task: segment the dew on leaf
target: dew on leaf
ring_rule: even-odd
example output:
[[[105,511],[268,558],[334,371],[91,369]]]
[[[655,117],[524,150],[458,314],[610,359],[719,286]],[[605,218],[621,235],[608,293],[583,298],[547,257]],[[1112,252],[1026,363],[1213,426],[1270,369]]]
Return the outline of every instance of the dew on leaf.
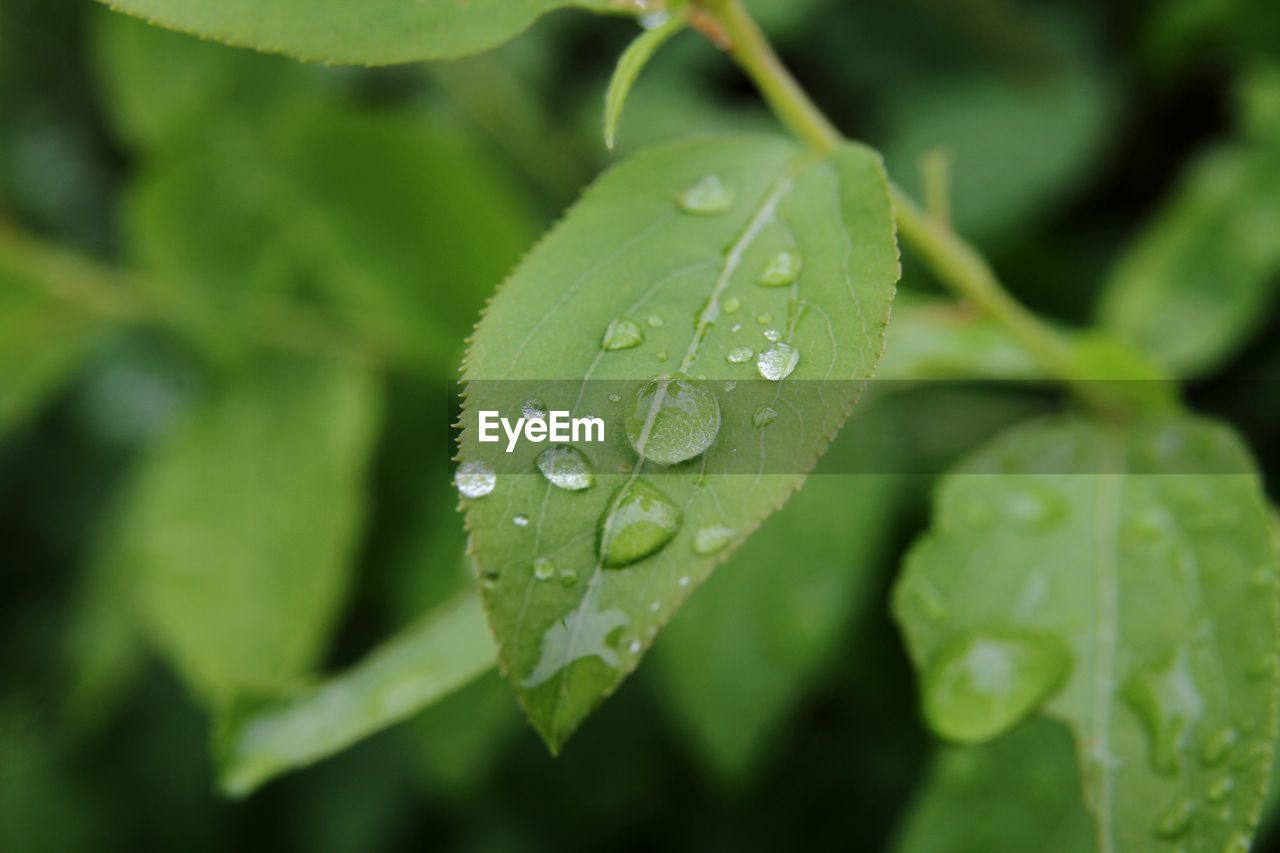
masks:
[[[665,351],[660,351],[656,353],[656,359],[660,362],[664,362],[668,360],[668,353]]]
[[[609,667],[616,667],[619,659],[609,639],[630,622],[624,611],[616,609],[602,611],[595,608],[594,596],[589,592],[578,606],[566,616],[552,625],[543,636],[539,660],[531,673],[521,683],[525,688],[535,687],[547,681],[577,660],[595,657]]]
[[[545,557],[539,557],[535,559],[533,566],[533,574],[536,580],[541,581],[549,580],[555,576],[556,570],[553,562],[549,559]]]
[[[1225,759],[1232,748],[1238,741],[1239,737],[1238,732],[1233,728],[1228,726],[1214,731],[1205,738],[1201,750],[1201,759],[1207,766],[1214,766],[1219,764]]]
[[[1031,526],[1045,526],[1059,519],[1065,511],[1062,502],[1052,493],[1043,489],[1024,488],[1016,490],[1007,496],[1003,505],[1005,516],[1018,523]]]
[[[752,422],[754,427],[758,429],[762,429],[770,425],[776,421],[779,416],[778,412],[770,406],[764,404],[753,413]]]
[[[681,576],[678,580],[678,585],[683,588],[689,586],[690,582],[690,578],[687,576]]]
[[[578,573],[572,569],[565,569],[560,571],[560,579],[562,587],[566,588],[570,588],[578,582]]]
[[[660,602],[655,600],[656,601],[651,602],[648,608],[651,613],[657,613],[661,608]]]
[[[570,491],[581,491],[591,488],[595,481],[592,465],[583,453],[573,446],[562,445],[550,448],[542,452],[536,459],[536,466],[543,475],[553,486]]]
[[[679,194],[677,201],[680,208],[685,212],[698,215],[714,215],[721,214],[732,208],[736,200],[734,192],[717,177],[713,175],[707,175]]]
[[[599,527],[599,552],[603,567],[613,569],[627,567],[657,552],[667,545],[678,532],[681,524],[681,512],[667,496],[646,480],[637,479],[622,486],[614,496],[601,519]]]
[[[613,393],[608,396],[609,401],[615,403],[620,402],[622,398],[620,394]]]
[[[720,525],[712,525],[699,529],[695,535],[693,546],[694,553],[700,556],[711,556],[723,550],[732,540],[736,534],[736,530]]]
[[[522,416],[530,421],[541,420],[545,420],[547,415],[547,407],[544,401],[539,398],[532,398],[522,404]]]
[[[1151,760],[1156,769],[1167,774],[1177,773],[1181,763],[1180,756],[1185,750],[1191,729],[1204,713],[1204,702],[1191,669],[1188,651],[1184,648],[1153,666],[1138,672],[1126,684],[1123,690],[1124,700],[1138,715],[1146,731],[1151,749]]]
[[[496,475],[491,466],[480,460],[471,460],[461,463],[455,475],[455,484],[460,494],[465,498],[476,499],[483,497],[491,493],[496,485]]]
[[[743,327],[741,323],[735,323],[731,328],[731,332],[736,333],[741,331]]]
[[[643,646],[639,640],[632,640],[628,647],[628,652],[633,655],[638,654]]]
[[[751,347],[745,346],[739,346],[729,351],[726,356],[727,361],[734,364],[741,364],[749,361],[754,357],[754,352]]]
[[[723,309],[725,313],[730,314],[736,313],[741,307],[741,300],[737,297],[730,296],[723,303]]]
[[[760,275],[757,280],[758,284],[768,287],[777,287],[792,284],[799,277],[802,265],[801,255],[793,249],[787,249],[780,252],[772,258]]]
[[[757,369],[762,378],[772,381],[782,381],[792,374],[800,360],[800,353],[798,349],[784,342],[778,342],[772,344],[760,353],[757,359]]]
[[[660,377],[641,386],[630,401],[625,419],[625,431],[632,446],[642,457],[662,465],[671,465],[694,458],[710,447],[719,432],[721,421],[719,402],[714,394],[703,386],[681,377]]]
[[[663,318],[657,315],[652,315],[647,318],[647,325],[652,328],[659,328],[663,326],[664,322]]]
[[[633,321],[626,319],[620,319],[614,321],[607,327],[601,342],[601,348],[606,351],[617,351],[633,348],[642,344],[645,339],[642,329]]]
[[[526,515],[518,514],[512,518],[513,523],[518,527],[523,528],[529,526],[529,519]]]
[[[775,328],[768,328],[763,332],[763,336],[770,342],[777,342],[781,340],[782,336],[780,331]]]
[[[1007,730],[1031,712],[1061,684],[1070,667],[1071,658],[1060,642],[1050,636],[1012,629],[968,633],[948,643],[928,666],[924,680],[924,713],[931,726],[942,736],[955,741],[971,743],[985,740]]]
[[[1194,802],[1190,799],[1181,799],[1167,808],[1160,816],[1155,827],[1155,834],[1161,838],[1174,839],[1183,836],[1190,828],[1195,808]]]

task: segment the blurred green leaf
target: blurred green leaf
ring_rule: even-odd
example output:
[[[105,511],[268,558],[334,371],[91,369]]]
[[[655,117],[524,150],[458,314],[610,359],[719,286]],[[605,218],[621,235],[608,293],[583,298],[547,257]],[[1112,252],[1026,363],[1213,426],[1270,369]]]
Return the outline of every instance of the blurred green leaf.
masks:
[[[1168,370],[1186,377],[1210,372],[1241,347],[1264,318],[1280,275],[1280,243],[1274,237],[1280,230],[1280,150],[1223,145],[1198,159],[1158,216],[1149,223],[1112,270],[1098,312],[1100,324],[1146,351]]]
[[[500,657],[529,717],[554,751],[635,666],[658,630],[692,591],[764,518],[786,501],[840,425],[877,362],[898,269],[893,224],[880,160],[866,148],[848,144],[822,160],[768,136],[706,138],[653,149],[622,163],[594,186],[503,287],[479,326],[464,368],[467,389],[460,457],[529,476],[500,475],[493,496],[465,502],[474,553],[488,588],[484,598],[499,641]],[[595,469],[595,488],[570,492],[537,477],[534,458],[543,447],[527,442],[508,454],[477,441],[477,410],[518,413],[535,393],[549,409],[599,413],[613,424],[609,441],[580,448]],[[644,472],[625,437],[621,413],[646,381],[670,371],[706,376],[716,389],[683,386],[703,402],[695,417],[715,441],[700,461]],[[642,513],[665,505],[668,518],[664,528],[603,521],[627,490]],[[781,253],[797,251],[804,266],[795,286],[763,287],[756,282]],[[715,473],[733,465],[739,447],[770,468],[743,490],[740,477]],[[604,523],[618,551],[597,547],[597,527]],[[707,445],[662,456],[668,463],[700,455]],[[774,372],[769,358],[798,354],[799,361]],[[755,427],[770,402],[777,423]],[[644,427],[651,457],[661,439]]]
[[[922,683],[926,719],[954,740],[978,741],[1000,734],[1037,709],[1070,725],[1076,735],[1086,800],[1094,813],[1100,851],[1162,850],[1171,838],[1201,849],[1219,849],[1252,836],[1269,774],[1276,724],[1276,552],[1259,482],[1247,452],[1228,428],[1188,417],[1146,423],[1122,430],[1067,416],[1027,424],[994,440],[945,479],[936,502],[934,528],[914,547],[895,592],[894,609]]]
[[[662,45],[685,28],[688,22],[687,12],[682,9],[657,26],[647,29],[635,38],[620,57],[606,92],[604,118],[604,138],[609,149],[614,147],[618,123],[628,95],[645,66]]]
[[[346,0],[112,0],[102,0],[116,10],[141,17],[151,23],[226,43],[291,56],[301,60],[348,64],[381,65],[457,56],[484,50],[518,34],[541,15],[559,7],[575,6],[602,11],[628,8],[606,0],[390,0],[354,5]]]
[[[905,815],[892,849],[897,853],[1026,853],[1029,849],[1047,853],[1082,853],[1096,849],[1091,821],[1083,802],[1075,755],[1068,730],[1056,722],[1034,718],[990,743],[975,747],[944,747]]]
[[[117,559],[131,566],[139,586],[139,604],[153,640],[196,692],[217,700],[244,689],[266,690],[287,684],[313,668],[344,597],[364,512],[363,480],[379,419],[379,388],[374,378],[358,368],[283,358],[254,365],[189,412],[186,421],[143,464],[123,507]]]
[[[521,717],[509,686],[499,673],[492,671],[433,704],[406,724],[405,735],[409,738],[419,774],[431,794],[459,801],[482,794],[484,782],[513,734],[521,730]]]
[[[432,613],[385,644],[347,672],[272,700],[242,697],[220,718],[217,745],[220,788],[229,796],[244,797],[274,776],[322,759],[387,726],[397,723],[465,684],[493,666],[495,651],[478,596],[465,594]]]
[[[984,378],[1018,380],[1044,379],[1041,370],[1004,328],[972,309],[949,300],[928,298],[904,291],[895,300],[893,320],[888,330],[885,355],[877,375],[881,379],[903,380]]]

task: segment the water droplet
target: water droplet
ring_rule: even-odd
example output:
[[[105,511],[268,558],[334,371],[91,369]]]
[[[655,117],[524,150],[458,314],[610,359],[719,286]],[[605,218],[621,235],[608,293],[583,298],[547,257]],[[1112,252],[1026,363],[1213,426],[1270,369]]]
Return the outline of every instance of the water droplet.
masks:
[[[532,421],[537,420],[545,420],[547,415],[547,407],[544,401],[539,398],[533,398],[526,401],[522,406],[522,416],[528,420]]]
[[[647,30],[656,29],[666,24],[670,19],[670,12],[666,11],[659,11],[640,15],[639,22],[641,27]]]
[[[767,313],[762,313],[756,316],[756,322],[761,325],[766,325],[772,322],[773,318],[771,314]]]
[[[610,667],[617,667],[618,660],[609,638],[630,623],[624,611],[617,609],[602,611],[595,608],[595,597],[589,591],[580,604],[563,618],[552,624],[543,636],[539,660],[531,673],[521,682],[523,687],[535,687],[547,681],[577,660],[594,657]]]
[[[763,335],[769,342],[777,342],[781,340],[782,336],[780,331],[774,328],[770,328],[763,331]]]
[[[460,494],[465,498],[476,499],[483,497],[491,493],[496,485],[496,474],[488,464],[480,460],[471,460],[461,463],[455,475],[455,484]]]
[[[671,465],[694,458],[710,447],[720,429],[721,413],[717,397],[703,386],[679,377],[664,377],[649,381],[638,389],[630,402],[625,420],[625,432],[635,451],[647,459],[662,465]]]
[[[1022,488],[1012,491],[1004,501],[1004,513],[1014,521],[1025,525],[1042,527],[1053,522],[1061,516],[1063,509],[1062,504],[1053,493],[1043,489]]]
[[[678,579],[678,585],[683,588],[689,586],[690,582],[690,578],[687,576],[683,576]]]
[[[751,347],[745,346],[739,346],[729,351],[726,357],[727,361],[734,364],[741,364],[749,361],[754,357],[754,352]]]
[[[570,588],[578,582],[578,573],[572,569],[565,569],[560,571],[560,579],[562,587],[566,588]]]
[[[800,361],[800,351],[784,341],[771,344],[758,355],[757,362],[757,368],[759,373],[764,379],[772,381],[781,381],[790,376]]]
[[[656,601],[651,602],[648,609],[652,613],[656,613],[660,611],[661,607],[660,601]]]
[[[549,580],[555,576],[556,570],[554,565],[551,560],[545,557],[539,557],[535,559],[533,566],[533,574],[536,580],[541,581]]]
[[[768,426],[777,420],[779,413],[774,409],[767,405],[759,407],[754,413],[752,420],[754,428],[762,429]]]
[[[731,392],[736,389],[738,383],[734,380],[726,380],[723,387],[726,392]]]
[[[1162,838],[1171,839],[1179,837],[1186,833],[1191,824],[1195,806],[1193,801],[1189,799],[1182,799],[1170,806],[1159,818],[1155,828],[1155,833]]]
[[[723,184],[719,178],[713,175],[709,175],[702,178],[679,195],[677,201],[680,208],[685,212],[698,215],[714,215],[723,213],[732,208],[735,202],[735,193]]]
[[[664,322],[661,316],[652,315],[647,318],[647,324],[652,328],[659,328],[663,326]]]
[[[656,487],[644,480],[637,479],[621,487],[613,498],[600,523],[599,551],[605,568],[625,568],[651,555],[666,546],[679,530],[681,522],[681,511]]]
[[[615,351],[633,348],[642,344],[645,340],[643,332],[637,324],[627,319],[618,319],[609,324],[602,339],[601,346],[604,351]]]
[[[696,533],[693,545],[694,552],[700,556],[711,556],[724,549],[732,540],[736,534],[736,530],[719,525],[712,525],[701,529]]]
[[[743,327],[741,323],[735,323],[731,328],[731,332],[736,333],[741,331]]]
[[[739,298],[731,296],[726,299],[723,304],[723,309],[725,313],[730,314],[736,313],[741,307],[741,302]]]
[[[515,525],[522,528],[527,527],[530,521],[528,517],[522,514],[514,516],[512,520]]]
[[[1228,726],[1218,730],[1207,736],[1202,744],[1201,755],[1202,761],[1209,766],[1214,766],[1221,763],[1226,757],[1234,745],[1238,742],[1239,734],[1234,728]]]
[[[1210,783],[1206,791],[1206,797],[1210,803],[1219,803],[1225,800],[1231,793],[1234,789],[1235,785],[1233,778],[1229,776],[1223,776]]]
[[[542,452],[536,459],[536,465],[540,471],[553,486],[570,491],[581,491],[591,488],[595,481],[592,465],[583,453],[574,447],[562,445],[550,448]]]
[[[609,401],[615,403],[620,402],[622,398],[620,394],[613,393],[608,396]]]
[[[1190,730],[1203,714],[1204,701],[1195,682],[1186,648],[1169,656],[1154,666],[1139,672],[1128,681],[1123,690],[1124,700],[1138,715],[1146,729],[1151,746],[1152,763],[1160,771],[1167,774],[1177,773]]]
[[[668,353],[665,351],[660,351],[656,353],[656,359],[660,362],[664,362],[668,360]]]
[[[758,284],[768,287],[775,287],[788,285],[796,281],[800,274],[802,263],[801,255],[791,248],[780,252],[771,259],[757,280]]]
[[[1018,630],[1005,629],[968,634],[952,641],[939,651],[927,669],[924,685],[924,711],[930,724],[941,736],[960,742],[980,742],[1007,730],[1032,711],[1061,684],[1070,666],[1070,656],[1061,644],[1051,636]]]
[[[638,640],[634,640],[628,645],[628,650],[630,654],[634,655],[639,653],[642,647],[642,643]]]

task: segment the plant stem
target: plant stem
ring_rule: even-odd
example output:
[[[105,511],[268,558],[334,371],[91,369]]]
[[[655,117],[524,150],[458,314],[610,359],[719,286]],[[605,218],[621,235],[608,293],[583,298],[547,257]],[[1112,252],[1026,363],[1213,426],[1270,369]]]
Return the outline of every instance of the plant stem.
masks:
[[[946,223],[927,214],[907,193],[891,181],[888,187],[902,238],[922,256],[939,280],[963,298],[968,299],[1006,329],[1049,375],[1072,386],[1084,399],[1096,404],[1103,404],[1081,374],[1066,342],[1051,328],[1009,294],[979,252],[951,230]],[[740,0],[700,0],[702,7],[717,18],[729,40],[729,53],[750,78],[780,120],[790,131],[820,152],[829,152],[842,142],[843,137],[790,74]]]

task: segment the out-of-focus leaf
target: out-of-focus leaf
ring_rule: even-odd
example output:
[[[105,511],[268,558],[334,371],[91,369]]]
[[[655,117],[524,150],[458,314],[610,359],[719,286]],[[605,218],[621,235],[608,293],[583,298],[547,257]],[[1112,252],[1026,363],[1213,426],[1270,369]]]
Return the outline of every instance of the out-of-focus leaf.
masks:
[[[1044,379],[1043,371],[1009,335],[1006,330],[987,317],[969,308],[950,301],[919,297],[904,291],[896,298],[892,323],[887,334],[885,356],[878,373],[880,380],[955,379],[973,379],[982,378],[1020,380]]]
[[[877,156],[852,144],[819,159],[786,141],[767,137],[721,137],[663,146],[629,159],[595,185],[498,293],[476,332],[463,373],[468,385],[461,445],[462,464],[503,469],[492,495],[465,502],[477,566],[486,579],[486,602],[504,664],[529,717],[554,751],[637,664],[643,651],[691,591],[791,494],[824,450],[878,362],[898,268],[891,209]],[[605,422],[606,443],[579,447],[594,469],[594,488],[560,489],[541,477],[534,459],[544,447],[526,441],[509,454],[477,440],[478,410],[520,414],[535,393],[549,411],[596,412]],[[695,404],[688,444],[681,429],[653,431],[653,406],[633,400],[657,374],[673,372],[706,376],[707,385],[663,386],[654,399]],[[781,256],[799,277],[782,287],[757,283]],[[635,407],[630,428],[646,452],[638,459],[623,428],[629,406]],[[666,434],[671,455],[658,450]],[[719,474],[736,466],[742,475]]]
[[[120,0],[102,0],[116,10],[141,17],[151,23],[234,45],[288,55],[301,60],[348,64],[381,65],[457,56],[484,50],[518,34],[541,15],[559,7],[576,6],[599,11],[639,11],[633,6],[606,0],[379,0],[354,4],[344,0]]]
[[[1237,86],[1238,109],[1242,126],[1250,139],[1266,144],[1275,145],[1280,144],[1280,61],[1256,61],[1242,77]]]
[[[101,827],[93,801],[70,768],[67,754],[58,741],[55,731],[44,724],[48,716],[36,707],[23,707],[29,697],[8,695],[0,706],[0,753],[5,757],[0,773],[0,848],[19,853],[42,853],[48,851],[76,851],[92,845]]]
[[[1145,229],[1113,269],[1100,303],[1099,320],[1106,328],[1151,354],[1163,367],[1179,375],[1194,376],[1210,371],[1237,350],[1265,317],[1280,271],[1280,150],[1233,146],[1216,149],[1198,160],[1159,215]]]
[[[944,748],[907,812],[892,849],[897,853],[1022,853],[1033,849],[1045,853],[1085,853],[1096,849],[1091,822],[1083,801],[1069,730],[1052,721],[1033,719],[993,742],[979,746]]]
[[[632,42],[620,57],[606,92],[604,119],[604,137],[608,148],[614,148],[617,128],[627,97],[644,67],[663,44],[684,29],[687,24],[687,13],[682,9],[655,27],[646,30]]]
[[[1200,850],[1239,846],[1253,835],[1269,775],[1276,730],[1276,554],[1259,481],[1248,453],[1229,429],[1185,416],[1120,428],[1065,416],[1027,424],[996,439],[945,479],[937,499],[933,530],[913,549],[895,592],[894,610],[922,682],[926,719],[948,738],[973,743],[999,735],[1036,710],[1067,723],[1076,735],[1086,801],[1095,819],[1098,848],[1103,852],[1165,850],[1170,838]]]
[[[192,407],[185,422],[145,461],[124,505],[116,559],[131,567],[139,587],[139,604],[153,640],[196,692],[218,699],[243,689],[267,690],[289,683],[313,666],[343,599],[363,514],[363,481],[371,443],[376,435],[380,400],[376,381],[362,369],[290,359],[264,362],[236,376],[202,405]]]
[[[340,751],[364,737],[404,719],[465,684],[494,665],[495,651],[478,596],[469,593],[435,611],[396,637],[347,672],[275,699],[253,700],[243,696],[221,717],[217,741],[220,788],[230,796],[243,797],[276,775],[312,763]]]
[[[480,794],[482,783],[513,734],[521,730],[521,718],[509,686],[495,670],[484,675],[451,695],[445,696],[406,724],[405,732],[417,757],[418,772],[428,790],[435,794],[459,799]]]

